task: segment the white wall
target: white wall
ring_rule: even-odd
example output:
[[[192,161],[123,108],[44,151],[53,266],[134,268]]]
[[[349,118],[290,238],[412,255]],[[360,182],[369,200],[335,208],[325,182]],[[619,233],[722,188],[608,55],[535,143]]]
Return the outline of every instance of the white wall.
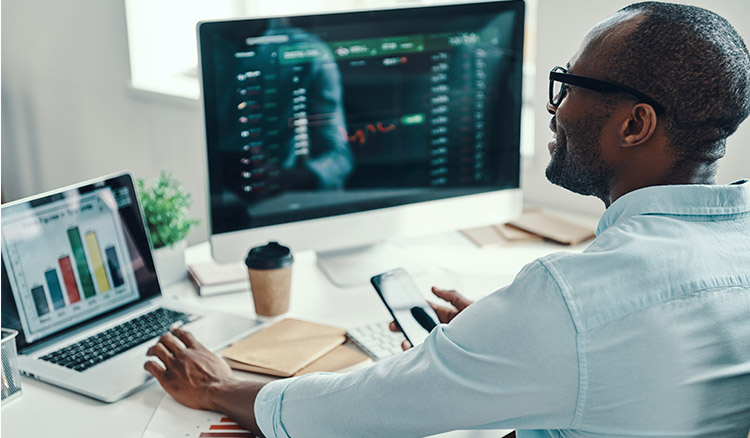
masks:
[[[206,209],[204,140],[200,107],[197,101],[151,97],[130,91],[125,9],[122,0],[2,0],[2,190],[7,201],[128,168],[137,176],[154,178],[162,168],[173,171],[191,193],[195,202],[191,214],[204,219],[203,225],[191,235],[191,242],[206,240],[205,213]],[[546,182],[544,171],[548,156],[546,145],[551,136],[547,128],[549,118],[544,107],[547,90],[546,72],[551,67],[565,62],[577,49],[583,35],[588,28],[628,2],[611,0],[539,0],[536,129],[537,158],[524,166],[524,184],[529,201],[581,211],[600,212],[603,208],[598,200],[573,195]],[[750,161],[750,122],[746,122],[729,141],[727,155],[720,168],[719,181],[728,182],[749,175],[747,165]],[[750,3],[746,0],[691,1],[709,7],[729,19],[750,44]]]
[[[204,168],[202,122],[199,103],[195,101],[144,98],[129,91],[129,64],[124,3],[120,0],[2,0],[2,191],[7,201],[128,168],[137,176],[155,178],[161,169],[172,170],[194,197],[193,216],[205,217]],[[192,241],[205,240],[206,232],[204,226],[192,236]]]

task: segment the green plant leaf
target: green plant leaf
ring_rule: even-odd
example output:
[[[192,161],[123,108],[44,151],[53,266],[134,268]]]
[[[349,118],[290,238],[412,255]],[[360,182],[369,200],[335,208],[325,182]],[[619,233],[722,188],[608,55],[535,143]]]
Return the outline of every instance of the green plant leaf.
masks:
[[[167,246],[171,246],[187,237],[191,229],[201,222],[196,219],[187,218],[187,212],[192,203],[190,194],[186,192],[179,181],[170,173],[161,170],[160,177],[149,185],[141,178],[137,179],[136,186],[141,206],[143,210],[152,244],[155,249]]]

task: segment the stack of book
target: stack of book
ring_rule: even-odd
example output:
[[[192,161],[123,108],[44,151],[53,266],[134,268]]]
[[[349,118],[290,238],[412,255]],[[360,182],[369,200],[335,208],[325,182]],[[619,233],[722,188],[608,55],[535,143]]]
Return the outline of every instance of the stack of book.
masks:
[[[213,261],[187,265],[188,276],[201,296],[208,296],[227,293],[240,292],[250,292],[250,285],[246,267],[241,262],[229,264],[220,264]]]

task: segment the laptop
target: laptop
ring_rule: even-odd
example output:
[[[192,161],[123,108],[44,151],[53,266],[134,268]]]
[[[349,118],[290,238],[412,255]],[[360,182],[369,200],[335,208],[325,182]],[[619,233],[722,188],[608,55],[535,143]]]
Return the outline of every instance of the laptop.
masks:
[[[143,369],[147,349],[173,325],[182,325],[210,349],[216,351],[258,329],[258,320],[220,312],[210,312],[162,296],[144,220],[130,173],[120,173],[2,205],[2,327],[17,330],[18,366],[24,375],[68,389],[105,402],[114,402],[149,384],[153,378]]]

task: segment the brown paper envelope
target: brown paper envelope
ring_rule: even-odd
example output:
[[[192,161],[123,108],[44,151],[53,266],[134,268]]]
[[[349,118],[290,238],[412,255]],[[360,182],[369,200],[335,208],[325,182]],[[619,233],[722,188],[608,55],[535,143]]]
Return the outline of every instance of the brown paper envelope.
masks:
[[[571,223],[540,212],[529,212],[523,214],[523,216],[517,220],[508,223],[510,225],[535,234],[562,244],[571,245],[576,244],[596,236],[592,229]]]
[[[503,224],[493,225],[460,230],[460,232],[480,247],[493,246],[503,246],[536,241],[542,241],[541,237],[531,233]]]
[[[229,364],[232,369],[238,370],[269,375],[273,376],[284,377],[290,377],[294,375],[273,369],[265,368],[251,365],[229,359],[225,357],[224,360]]]
[[[507,243],[506,239],[499,235],[495,229],[491,226],[483,226],[461,230],[459,231],[481,248],[489,245],[502,245]]]
[[[274,371],[274,375],[288,376],[293,374],[346,341],[346,329],[288,318],[280,321],[232,345],[221,352],[224,357],[233,361],[249,366]]]
[[[370,357],[353,346],[346,344],[342,344],[320,358],[295,373],[296,376],[318,372],[333,372],[345,369],[370,360]]]
[[[500,224],[492,226],[502,238],[511,243],[515,243],[539,241],[543,240],[543,238],[535,234],[504,224]]]
[[[370,357],[356,348],[347,344],[343,344],[336,347],[332,350],[300,370],[293,374],[286,374],[277,370],[249,365],[229,359],[225,358],[225,361],[234,369],[282,377],[300,376],[306,374],[318,372],[333,372],[352,367],[370,360]]]

